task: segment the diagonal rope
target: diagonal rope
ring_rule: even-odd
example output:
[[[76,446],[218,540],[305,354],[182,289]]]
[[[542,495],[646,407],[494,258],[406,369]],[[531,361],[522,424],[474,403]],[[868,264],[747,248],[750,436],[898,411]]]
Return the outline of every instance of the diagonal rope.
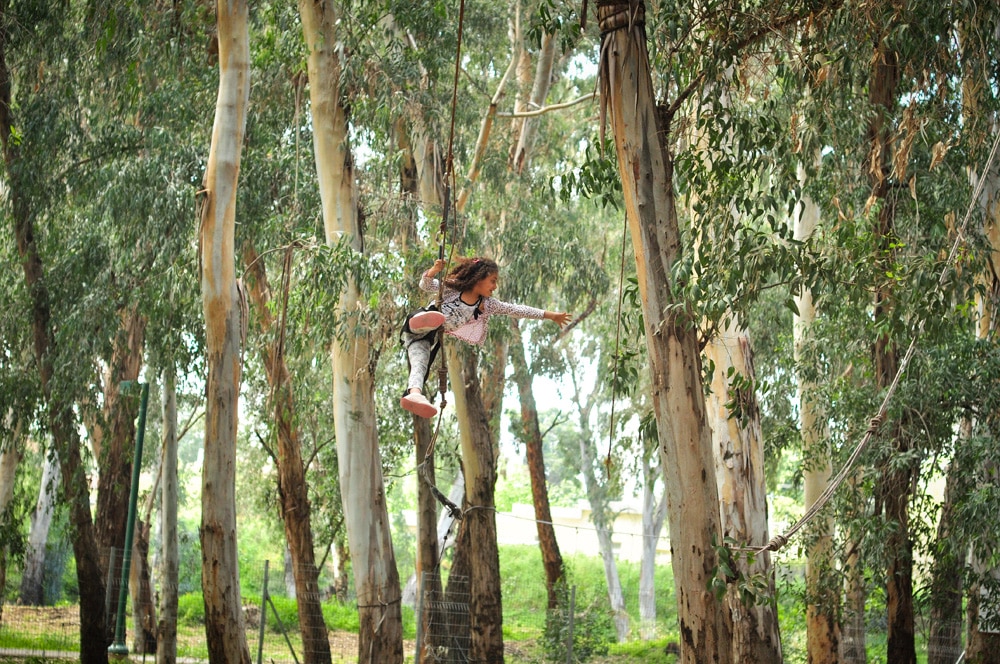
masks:
[[[765,551],[776,551],[786,545],[789,539],[810,521],[829,501],[846,478],[885,418],[889,404],[906,369],[915,351],[917,340],[924,329],[924,321],[921,321],[911,340],[906,352],[879,408],[875,416],[870,419],[869,426],[861,440],[844,465],[827,487],[800,519],[782,534],[774,536],[764,547],[737,547],[741,550],[747,550],[759,553]],[[986,178],[995,160],[1000,142],[1000,132],[998,132],[982,175],[979,179],[966,213],[958,229],[947,260],[942,268],[938,281],[939,288],[945,283],[949,269],[957,254],[968,224],[983,188]]]

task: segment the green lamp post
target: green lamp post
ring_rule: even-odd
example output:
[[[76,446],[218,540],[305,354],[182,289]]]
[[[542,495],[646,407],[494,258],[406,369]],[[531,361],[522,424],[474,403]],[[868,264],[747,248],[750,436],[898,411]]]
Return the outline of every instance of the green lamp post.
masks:
[[[146,415],[148,400],[149,387],[148,383],[141,383],[141,393],[131,483],[128,513],[125,536],[124,550],[119,597],[117,610],[115,635],[113,643],[108,648],[108,654],[120,659],[128,656],[128,647],[125,643],[125,612],[128,593],[128,578],[130,569],[139,479],[144,437]],[[122,387],[129,385],[134,381],[123,381]]]

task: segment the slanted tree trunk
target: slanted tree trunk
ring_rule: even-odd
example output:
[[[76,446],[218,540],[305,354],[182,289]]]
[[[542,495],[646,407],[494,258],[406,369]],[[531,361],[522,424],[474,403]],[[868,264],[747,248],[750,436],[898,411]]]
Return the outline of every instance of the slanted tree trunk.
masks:
[[[810,664],[836,664],[840,647],[839,593],[838,578],[833,557],[833,518],[827,511],[813,519],[808,526],[806,575],[807,629],[807,653]],[[832,470],[831,455],[822,416],[814,395],[815,383],[805,377],[807,370],[799,368],[796,389],[799,411],[799,425],[805,462],[803,466],[805,508],[811,507],[828,486]],[[811,290],[805,287],[794,299],[798,313],[793,315],[794,361],[800,367],[812,356],[807,350],[811,342],[811,330],[816,314]],[[805,243],[813,236],[819,221],[819,207],[807,196],[803,196],[794,214],[794,238]],[[799,163],[798,174],[801,185],[805,184],[805,167]]]
[[[163,444],[161,466],[161,521],[160,534],[161,546],[160,599],[159,618],[157,628],[157,641],[156,664],[176,664],[177,639],[179,548],[177,521],[178,501],[178,443],[176,385],[176,374],[172,365],[163,374],[163,409],[162,416]]]
[[[714,600],[707,586],[715,574],[716,556],[711,543],[720,539],[721,528],[718,490],[715,479],[711,432],[706,417],[697,334],[688,309],[678,306],[670,278],[672,265],[680,258],[681,243],[672,182],[673,165],[669,151],[664,148],[671,128],[659,122],[650,76],[644,18],[644,3],[640,0],[598,0],[598,17],[602,33],[601,94],[613,132],[629,227],[633,241],[645,326],[652,387],[651,399],[656,417],[662,466],[665,470],[676,595],[682,644],[680,661],[689,664],[704,662],[731,663],[732,624],[728,612]]]
[[[565,579],[565,571],[552,520],[543,452],[543,442],[532,385],[532,374],[528,368],[520,329],[516,321],[512,321],[514,337],[510,345],[510,356],[514,370],[514,380],[517,384],[521,411],[521,421],[536,521],[536,527],[545,575],[549,609],[554,609],[558,603],[557,586]]]
[[[236,280],[234,242],[238,177],[246,123],[249,89],[248,9],[245,0],[218,0],[217,9],[220,79],[211,147],[204,179],[199,236],[202,298],[206,330],[207,375],[204,456],[202,475],[202,588],[204,599],[207,644],[210,664],[250,664],[241,598],[236,525],[235,479],[239,389],[241,372],[241,344],[247,322],[245,295]]]
[[[272,294],[264,263],[253,247],[249,245],[244,249],[244,261],[247,267],[249,296],[262,332],[267,340],[263,350],[263,362],[270,390],[270,403],[273,408],[273,427],[277,441],[278,493],[294,585],[305,664],[328,664],[331,660],[328,632],[323,617],[318,584],[319,573],[315,563],[310,504],[301,447],[301,435],[296,421],[292,379],[285,362],[285,310],[281,308],[281,318],[276,320],[272,312]],[[285,280],[290,277],[293,249],[288,248],[285,255],[284,266]],[[288,291],[281,295],[281,302],[287,303]]]
[[[447,344],[448,363],[460,433],[463,470],[466,478],[465,513],[463,525],[466,529],[470,600],[470,661],[492,664],[503,662],[502,614],[499,581],[499,558],[494,503],[496,476],[496,454],[489,426],[489,419],[483,400],[478,371],[478,360],[476,350],[466,348],[460,353],[454,344]],[[462,547],[461,539],[455,546]]]
[[[59,479],[59,467],[54,451],[49,450],[43,453],[44,459],[41,483],[35,509],[32,513],[29,535],[26,549],[18,602],[25,605],[38,606],[44,605],[44,571],[46,555],[46,545],[54,511]]]
[[[656,552],[666,515],[667,496],[665,490],[658,502],[655,497],[656,479],[661,476],[659,469],[651,468],[649,456],[644,454],[643,463],[643,502],[642,525],[643,540],[640,564],[639,594],[640,632],[642,640],[656,639],[656,606],[655,599],[656,589],[655,582]]]
[[[11,131],[16,125],[11,103],[12,76],[7,63],[8,25],[7,6],[4,2],[0,7],[0,141],[3,151],[9,215],[30,301],[34,356],[38,369],[47,422],[57,456],[61,464],[62,498],[68,508],[80,600],[80,660],[82,664],[106,664],[109,641],[106,636],[105,583],[100,564],[91,511],[88,480],[81,453],[79,435],[71,397],[54,388],[57,381],[55,358],[58,351],[47,281],[36,237],[31,199],[21,174],[23,169],[19,141],[14,140]]]
[[[354,278],[348,278],[337,307],[345,333],[333,334],[332,355],[334,377],[333,398],[340,485],[360,614],[359,659],[394,664],[402,661],[403,656],[400,584],[391,540],[378,443],[374,399],[374,378],[368,338],[357,317],[364,309],[364,299]],[[298,1],[308,53],[308,66],[315,153],[326,240],[331,246],[344,241],[354,252],[363,252],[352,157],[350,151],[346,113],[340,85],[341,64],[337,36],[338,19],[332,3],[315,0]]]

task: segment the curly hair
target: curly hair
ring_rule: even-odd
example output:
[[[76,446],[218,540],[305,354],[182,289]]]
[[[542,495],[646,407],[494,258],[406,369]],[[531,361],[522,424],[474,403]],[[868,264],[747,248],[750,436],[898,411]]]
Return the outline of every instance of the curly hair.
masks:
[[[497,263],[491,259],[483,257],[458,258],[459,264],[450,270],[444,280],[446,286],[457,291],[462,292],[469,290],[474,287],[477,283],[490,276],[499,273],[499,269]]]

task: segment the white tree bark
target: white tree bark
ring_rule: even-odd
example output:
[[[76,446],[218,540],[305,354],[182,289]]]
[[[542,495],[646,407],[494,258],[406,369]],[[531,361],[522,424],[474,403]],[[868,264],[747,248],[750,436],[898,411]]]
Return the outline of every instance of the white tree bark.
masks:
[[[337,306],[344,332],[334,335],[332,346],[334,415],[342,499],[360,614],[359,654],[364,660],[392,664],[403,661],[401,592],[391,540],[375,419],[374,384],[368,338],[358,317],[366,307],[356,280],[349,278]],[[314,132],[314,147],[326,239],[331,246],[345,240],[354,252],[362,252],[362,236],[359,224],[356,187],[346,119],[340,88],[341,56],[337,49],[337,18],[332,1],[299,0],[299,6],[307,48],[310,95]]]
[[[809,661],[815,664],[836,664],[840,646],[839,598],[833,556],[833,541],[834,523],[832,515],[821,516],[811,521],[808,542],[806,572],[807,596],[807,649]],[[805,461],[803,465],[805,509],[812,506],[829,485],[832,470],[831,455],[823,416],[813,395],[815,383],[802,377],[800,368],[796,384],[797,399],[799,406],[799,424]],[[810,340],[811,328],[816,318],[816,311],[811,290],[805,287],[794,299],[799,314],[793,315],[794,362],[799,368],[806,359],[805,349]],[[809,196],[804,195],[795,209],[794,222],[794,239],[805,243],[813,236],[820,220],[820,209]],[[805,168],[799,163],[798,177],[801,186],[807,183]],[[815,154],[814,163],[819,164],[819,155]]]
[[[443,556],[446,549],[454,545],[455,533],[451,531],[457,520],[446,510],[441,510],[436,529],[437,535],[437,548],[439,555]],[[419,581],[416,574],[412,574],[405,585],[402,595],[402,604],[408,606],[416,606]],[[448,498],[451,503],[460,505],[465,489],[464,476],[460,471],[456,476],[449,493]]]
[[[211,148],[205,173],[200,232],[201,284],[206,332],[207,365],[205,447],[202,477],[202,587],[206,612],[205,623],[210,664],[249,664],[250,656],[246,640],[240,588],[236,525],[235,479],[239,389],[241,373],[241,343],[247,321],[246,302],[236,281],[234,244],[237,190],[250,87],[249,64],[248,11],[245,0],[219,0],[217,8],[220,80]]]
[[[163,381],[162,428],[163,445],[161,467],[161,528],[160,537],[161,543],[160,600],[157,642],[156,664],[175,664],[177,656],[178,579],[179,573],[179,546],[177,520],[178,512],[178,430],[175,371],[171,368],[164,372]]]
[[[25,604],[35,606],[44,604],[44,570],[47,539],[53,516],[56,497],[60,481],[59,464],[52,449],[44,454],[42,477],[35,509],[32,513],[29,535],[26,550],[20,592],[20,601]]]
[[[667,497],[665,488],[658,502],[655,497],[656,481],[661,474],[650,467],[648,456],[643,458],[643,501],[642,524],[643,541],[640,565],[639,589],[640,632],[642,640],[649,640],[657,637],[656,630],[655,578],[656,552],[662,528],[666,518]]]

